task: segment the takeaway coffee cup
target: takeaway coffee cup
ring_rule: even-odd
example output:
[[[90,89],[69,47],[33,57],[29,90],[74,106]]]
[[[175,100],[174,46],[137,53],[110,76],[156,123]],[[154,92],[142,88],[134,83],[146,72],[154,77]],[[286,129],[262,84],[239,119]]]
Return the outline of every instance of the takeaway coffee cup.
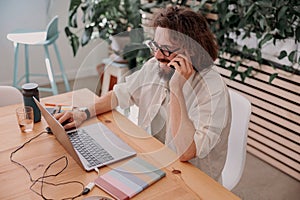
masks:
[[[22,91],[24,103],[24,106],[29,106],[33,108],[34,116],[34,123],[39,122],[41,119],[41,114],[39,109],[34,101],[33,96],[39,101],[39,95],[38,84],[34,83],[27,83],[22,85]]]

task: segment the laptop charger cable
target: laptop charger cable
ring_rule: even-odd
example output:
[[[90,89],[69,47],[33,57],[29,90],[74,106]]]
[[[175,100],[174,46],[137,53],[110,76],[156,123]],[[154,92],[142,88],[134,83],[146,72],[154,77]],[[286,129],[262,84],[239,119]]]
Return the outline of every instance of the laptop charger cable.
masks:
[[[82,190],[82,195],[86,195],[87,194],[94,188],[95,184],[94,182],[90,182],[87,186],[86,185],[83,191]],[[94,169],[97,173],[97,176],[101,175],[100,174],[100,172],[98,168],[94,168]]]
[[[53,134],[51,129],[49,128],[51,127],[46,127],[45,131],[49,134]]]
[[[95,184],[94,182],[90,182],[89,184],[85,186],[81,194],[84,195],[88,194],[93,188],[94,188]],[[45,131],[49,134],[53,134],[51,129],[49,128],[51,127],[46,127]],[[99,177],[99,169],[97,168],[94,169],[97,173]]]
[[[63,156],[55,160],[49,164],[48,165],[45,169],[42,176],[34,180],[30,172],[24,165],[17,161],[13,158],[16,153],[22,149],[32,141],[40,136],[45,133],[50,133],[46,130],[41,132],[37,135],[31,138],[27,141],[24,143],[10,154],[10,161],[15,164],[21,167],[25,170],[29,177],[32,184],[29,189],[41,197],[46,200],[50,199],[52,198],[46,198],[43,193],[44,185],[59,186],[70,184],[78,184],[82,186],[82,190],[79,194],[72,197],[63,198],[64,200],[67,199],[74,199],[79,197],[83,195],[83,193],[86,194],[90,191],[92,190],[93,186],[88,184],[86,188],[83,183],[79,181],[68,181],[59,183],[55,183],[44,180],[50,177],[55,177],[62,173],[67,167],[68,165],[68,160],[66,156]],[[57,173],[53,174],[47,174],[48,170],[52,167],[52,165],[62,160],[66,163],[65,164]],[[41,183],[40,190],[39,192],[33,189],[33,188],[37,183]],[[89,189],[88,190],[88,191],[84,193],[85,188]],[[99,174],[99,170],[97,168],[96,172],[98,170],[98,174]]]

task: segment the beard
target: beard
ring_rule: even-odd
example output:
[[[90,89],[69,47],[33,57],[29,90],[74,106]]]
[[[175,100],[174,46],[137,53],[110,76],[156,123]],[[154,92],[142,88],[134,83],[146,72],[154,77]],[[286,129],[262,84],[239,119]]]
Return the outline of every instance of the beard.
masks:
[[[175,72],[175,69],[170,67],[167,68],[169,69],[163,68],[159,66],[158,70],[158,74],[160,78],[166,81],[169,81],[171,79]],[[170,60],[164,59],[158,59],[159,62],[162,63],[166,64],[170,62]]]
[[[167,71],[161,68],[159,68],[159,70],[158,74],[160,78],[166,81],[169,81],[171,79],[175,72],[175,70],[171,68],[169,71]]]

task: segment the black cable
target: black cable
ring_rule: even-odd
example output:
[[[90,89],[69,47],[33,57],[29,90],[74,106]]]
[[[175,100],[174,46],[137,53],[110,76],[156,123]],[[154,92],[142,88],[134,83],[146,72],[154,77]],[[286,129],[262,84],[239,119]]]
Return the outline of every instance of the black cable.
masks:
[[[18,162],[13,159],[13,155],[16,153],[32,141],[40,136],[44,133],[47,133],[47,131],[42,131],[42,132],[35,136],[30,139],[23,144],[11,153],[10,157],[10,161],[18,165],[24,169],[29,176],[30,180],[32,184],[29,189],[46,200],[52,200],[45,197],[43,193],[43,189],[44,185],[48,185],[57,186],[69,184],[74,183],[80,184],[82,186],[82,190],[78,195],[71,197],[64,198],[61,200],[66,200],[73,199],[77,198],[81,196],[84,189],[84,184],[78,181],[70,181],[58,183],[57,184],[50,182],[45,181],[45,179],[51,177],[55,177],[62,173],[67,167],[68,165],[68,160],[66,156],[63,156],[55,160],[48,165],[45,169],[42,176],[38,178],[35,180],[33,179],[31,174],[27,168],[25,166]],[[52,167],[50,166],[63,159],[65,160],[65,164],[63,168],[55,174],[46,175],[48,170]],[[32,188],[37,183],[41,183],[40,193]]]

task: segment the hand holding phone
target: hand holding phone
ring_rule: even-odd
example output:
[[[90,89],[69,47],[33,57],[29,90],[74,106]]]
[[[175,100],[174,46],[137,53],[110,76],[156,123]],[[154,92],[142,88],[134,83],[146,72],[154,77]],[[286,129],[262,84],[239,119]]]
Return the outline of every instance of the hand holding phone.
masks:
[[[175,69],[175,72],[173,76],[170,81],[170,86],[173,87],[177,87],[182,88],[184,84],[194,72],[194,69],[192,64],[189,58],[184,55],[180,54],[179,54],[171,60],[168,64],[168,66]]]
[[[176,68],[172,65],[169,66],[173,69],[174,69]],[[178,61],[174,61],[179,65],[180,67],[180,63]]]
[[[168,64],[168,66],[179,71],[192,71],[194,68],[191,62],[190,58],[189,58],[186,56],[182,54],[179,54],[171,60]]]

